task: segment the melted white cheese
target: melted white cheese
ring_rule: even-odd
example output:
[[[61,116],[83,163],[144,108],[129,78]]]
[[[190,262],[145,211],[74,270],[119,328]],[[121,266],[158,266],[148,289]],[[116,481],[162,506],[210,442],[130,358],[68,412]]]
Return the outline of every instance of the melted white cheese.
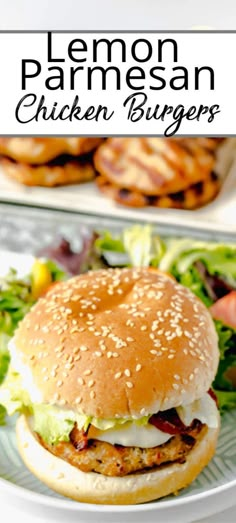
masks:
[[[134,422],[128,422],[123,425],[118,426],[114,428],[103,431],[95,428],[96,432],[90,437],[94,437],[99,440],[113,444],[119,444],[125,446],[133,446],[143,448],[149,448],[157,446],[167,442],[172,436],[169,434],[158,429],[149,423],[146,425],[139,425]],[[206,393],[200,400],[196,400],[191,404],[179,407],[176,409],[180,418],[186,426],[190,426],[194,419],[198,419],[204,424],[211,428],[217,428],[219,424],[219,417],[217,408],[214,400]]]
[[[162,444],[168,441],[172,436],[169,434],[161,431],[150,424],[144,425],[139,425],[134,422],[127,422],[125,424],[115,428],[104,431],[96,430],[96,439],[113,444],[119,444],[125,446],[134,446],[142,448],[149,448],[157,446]]]
[[[178,414],[182,422],[187,426],[191,424],[194,419],[198,419],[204,424],[208,425],[208,427],[213,428],[217,428],[219,423],[218,418],[218,413],[217,408],[215,402],[207,392],[202,398],[193,402],[193,403],[176,408]]]

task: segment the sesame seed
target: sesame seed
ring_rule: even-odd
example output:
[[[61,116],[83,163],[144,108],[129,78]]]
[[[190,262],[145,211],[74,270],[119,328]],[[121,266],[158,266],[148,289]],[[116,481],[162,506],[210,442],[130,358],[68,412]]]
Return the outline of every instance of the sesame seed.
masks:
[[[95,383],[95,382],[93,379],[88,382],[88,387],[91,388]]]
[[[174,354],[169,354],[168,357],[168,359],[173,359],[174,358]]]
[[[109,351],[107,353],[107,358],[111,358],[112,357],[112,353],[113,352]]]
[[[193,337],[192,336],[190,332],[186,330],[185,329],[184,334],[185,336],[189,338]]]
[[[136,367],[136,371],[139,372],[141,370],[142,366],[141,364],[137,364]]]
[[[93,399],[95,398],[95,392],[93,389],[90,393],[90,398]]]
[[[134,386],[132,382],[128,381],[127,383],[126,381],[126,386],[129,388],[133,388],[133,386]]]
[[[117,372],[114,376],[115,379],[117,379],[121,377],[122,373],[121,372]]]
[[[74,364],[72,363],[66,363],[65,367],[66,369],[70,369],[71,370],[74,366]]]
[[[132,376],[131,375],[131,373],[129,369],[125,369],[124,372],[124,374],[128,377]]]
[[[58,380],[57,382],[57,386],[60,387],[63,385],[63,381],[62,380]]]
[[[53,397],[53,400],[59,400],[60,397],[58,393],[55,393]]]
[[[174,374],[174,377],[176,380],[180,380],[180,376],[178,374]]]
[[[174,388],[172,389],[178,390],[179,389],[179,385],[175,383],[173,383],[172,387]]]
[[[81,385],[83,385],[85,383],[83,378],[82,377],[78,377],[77,382]]]
[[[154,349],[151,349],[150,352],[151,354],[156,355],[158,354],[158,351]]]
[[[88,351],[88,347],[84,345],[83,344],[80,348],[80,351],[84,352]]]
[[[81,397],[77,397],[75,401],[76,405],[77,404],[81,403],[82,399]]]
[[[70,334],[77,333],[75,332],[80,332],[78,327],[74,327],[70,329]]]
[[[146,412],[145,408],[142,408],[140,411],[140,413],[143,417],[146,413]]]
[[[84,375],[87,376],[91,375],[92,373],[93,372],[89,369],[88,369],[84,371]]]

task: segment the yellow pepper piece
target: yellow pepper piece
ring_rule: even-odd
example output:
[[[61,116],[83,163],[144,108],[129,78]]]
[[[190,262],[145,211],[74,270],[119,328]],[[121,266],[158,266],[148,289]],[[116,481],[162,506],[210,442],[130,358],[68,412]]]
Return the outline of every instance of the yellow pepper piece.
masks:
[[[38,259],[36,259],[32,267],[31,276],[32,274],[32,292],[33,298],[37,299],[38,298],[45,293],[51,284],[52,282],[52,277],[50,272],[46,264]]]

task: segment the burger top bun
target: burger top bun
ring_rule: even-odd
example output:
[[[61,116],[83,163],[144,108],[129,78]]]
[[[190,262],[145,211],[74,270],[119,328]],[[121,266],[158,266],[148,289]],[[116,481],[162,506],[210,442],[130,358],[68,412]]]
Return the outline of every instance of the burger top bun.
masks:
[[[117,417],[140,417],[188,403],[200,398],[210,387],[217,369],[219,356],[216,332],[210,314],[201,301],[187,289],[176,283],[174,279],[156,270],[145,268],[128,268],[93,271],[57,284],[34,306],[21,323],[16,332],[12,349],[13,360],[24,378],[24,385],[31,395],[37,391],[37,401],[75,409],[80,413],[106,419]]]

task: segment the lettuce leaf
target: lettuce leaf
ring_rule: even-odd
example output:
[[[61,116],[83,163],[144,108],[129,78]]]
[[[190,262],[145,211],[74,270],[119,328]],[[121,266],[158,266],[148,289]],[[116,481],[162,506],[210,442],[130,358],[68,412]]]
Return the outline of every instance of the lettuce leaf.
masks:
[[[129,256],[132,266],[139,267],[157,266],[164,252],[164,244],[159,236],[154,234],[153,229],[150,225],[140,226],[141,225],[136,225],[132,227],[125,229],[123,233],[123,241],[125,249]]]
[[[135,225],[124,229],[120,236],[113,237],[110,232],[106,231],[96,240],[96,246],[99,251],[110,259],[111,253],[116,254],[116,265],[131,266],[136,267],[157,266],[165,250],[165,246],[164,243],[158,235],[154,233],[153,228],[149,225]],[[114,266],[115,262],[111,264]]]
[[[43,439],[47,443],[52,444],[56,444],[60,441],[69,441],[69,437],[70,433],[73,428],[75,422],[70,415],[62,410],[49,405],[33,405],[34,421],[34,429]]]
[[[69,435],[76,422],[79,429],[86,431],[90,424],[101,430],[107,430],[123,424],[129,421],[134,421],[139,425],[144,425],[148,423],[149,416],[145,416],[137,420],[130,418],[124,418],[102,419],[77,413],[71,409],[66,409],[51,405],[41,404],[32,404],[28,393],[25,391],[21,376],[15,370],[10,369],[4,383],[0,388],[0,401],[2,404],[2,418],[0,413],[0,422],[4,420],[4,414],[12,415],[18,412],[27,412],[33,415],[33,429],[40,434],[44,441],[50,444],[56,444],[61,441],[69,441]]]
[[[0,407],[0,426],[3,425],[5,425],[6,421],[6,410],[1,404]]]
[[[79,414],[72,410],[62,409],[55,406],[34,404],[32,407],[32,411],[34,415],[33,421],[34,430],[41,435],[45,442],[52,444],[56,444],[60,441],[69,441],[70,433],[75,423],[77,423],[77,427],[81,430],[87,431],[90,424],[91,424],[98,429],[105,431],[109,429],[117,427],[124,424],[131,420],[139,425],[147,425],[150,416],[145,416],[141,419],[135,420],[131,418],[124,418],[102,419],[84,415],[83,414]]]
[[[3,381],[7,373],[9,365],[10,359],[9,351],[8,351],[7,347],[10,337],[5,334],[0,332],[0,386]]]
[[[219,408],[221,412],[222,412],[236,408],[236,391],[230,391],[218,390],[216,391],[215,391],[217,396]]]
[[[220,355],[220,361],[215,379],[213,383],[213,387],[219,402],[220,409],[224,410],[232,408],[236,408],[236,390],[233,385],[231,380],[227,376],[227,371],[236,366],[236,330],[231,327],[224,325],[220,320],[215,320],[215,325],[218,336]]]
[[[184,274],[187,271],[193,266],[196,261],[203,261],[210,275],[223,275],[236,286],[236,265],[235,261],[236,257],[236,244],[222,244],[214,242],[205,242],[188,239],[166,239],[166,251],[160,262],[159,268],[167,272],[172,272],[178,275]]]
[[[9,368],[7,375],[3,383],[0,388],[0,402],[1,406],[5,408],[9,416],[13,415],[17,412],[23,412],[26,408],[31,409],[31,404],[30,397],[24,387],[21,376],[16,372],[13,369]]]

